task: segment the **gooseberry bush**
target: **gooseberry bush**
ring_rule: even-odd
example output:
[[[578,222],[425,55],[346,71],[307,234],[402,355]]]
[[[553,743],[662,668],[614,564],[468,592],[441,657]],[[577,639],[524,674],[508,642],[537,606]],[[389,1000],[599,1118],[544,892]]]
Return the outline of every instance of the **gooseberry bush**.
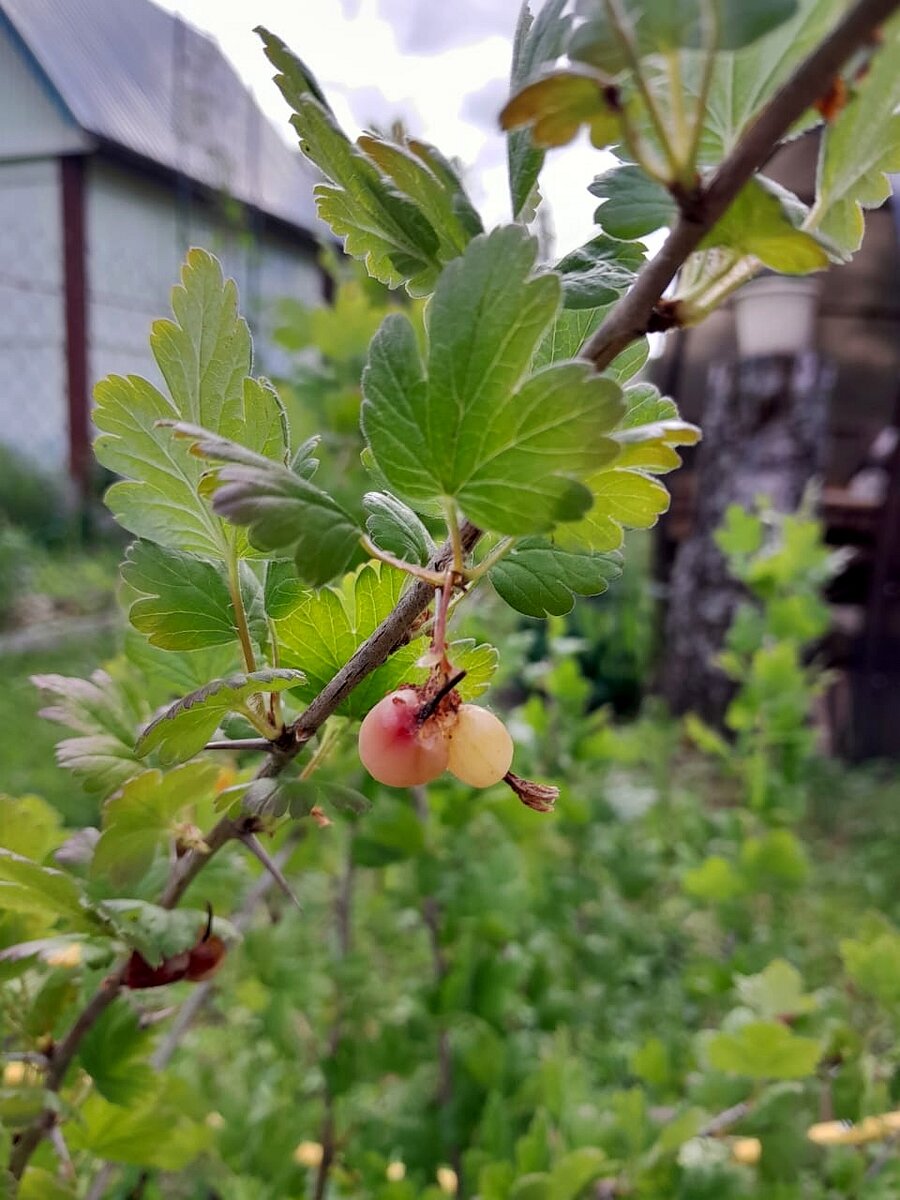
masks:
[[[9,1037],[4,1034],[7,1192],[24,1197],[105,1196],[111,1170],[136,1167],[131,1196],[204,1154],[224,1119],[170,1063],[215,977],[252,1011],[268,988],[327,1017],[328,1037],[313,1070],[286,1010],[260,1040],[260,1060],[227,1066],[247,1096],[287,1053],[304,1062],[320,1117],[317,1133],[262,1174],[252,1145],[215,1186],[222,1196],[481,1194],[484,1198],[638,1194],[739,1195],[746,1177],[675,1152],[724,1125],[710,1110],[748,1104],[740,1084],[782,1084],[814,1074],[826,1041],[792,1029],[816,1007],[793,973],[747,958],[744,1006],[706,1056],[713,1073],[682,1112],[684,1070],[648,1041],[633,1072],[659,1089],[656,1117],[631,1091],[616,1092],[617,1132],[592,1139],[563,1093],[588,1099],[564,1037],[547,1056],[544,1082],[522,1077],[498,1030],[527,1058],[538,1034],[572,1015],[574,935],[550,937],[549,913],[582,906],[583,846],[557,853],[552,823],[572,821],[575,843],[585,834],[591,787],[574,764],[602,755],[603,730],[587,712],[575,663],[555,661],[511,728],[492,710],[516,649],[490,641],[521,617],[556,622],[579,598],[601,595],[621,573],[624,530],[650,528],[669,503],[662,477],[700,434],[651,383],[635,380],[647,357],[647,335],[696,322],[761,269],[804,275],[852,255],[863,237],[863,211],[887,196],[886,172],[897,167],[900,37],[895,0],[683,0],[584,0],[573,15],[562,0],[549,0],[535,16],[525,4],[514,38],[510,98],[498,119],[507,133],[511,222],[486,231],[454,163],[414,136],[346,138],[313,75],[273,33],[259,31],[305,153],[321,173],[317,210],[353,260],[398,297],[368,343],[360,384],[361,462],[331,489],[327,439],[296,438],[278,390],[252,373],[251,341],[234,286],[211,254],[194,248],[150,341],[165,389],[136,376],[108,378],[96,387],[96,459],[117,477],[105,501],[133,540],[120,570],[128,627],[123,655],[86,680],[40,675],[49,718],[67,728],[57,759],[99,803],[99,826],[66,836],[36,798],[9,801],[0,857]],[[360,971],[353,944],[352,894],[360,868],[385,868],[405,858],[419,865],[418,907],[431,947],[410,975]],[[593,181],[599,233],[560,262],[542,262],[531,232],[544,156],[586,128],[597,149],[613,149],[617,164]],[[296,904],[296,874],[336,868],[335,949],[322,960],[320,895],[312,926],[285,909],[294,945],[262,940],[257,992],[229,975],[229,954],[274,886]],[[420,1068],[410,1104],[435,1111],[412,1181],[384,1138],[367,1151],[346,1130],[374,1122],[373,1075]],[[630,982],[595,943],[584,950],[619,1006],[634,987],[664,1005],[661,962],[680,945],[676,920],[664,919],[666,948],[631,926],[635,976]],[[760,831],[726,887],[721,866],[692,863],[686,885],[727,925],[784,830]],[[758,171],[780,143],[823,123],[816,197],[810,208]],[[534,883],[543,844],[556,876],[524,900],[502,831],[535,821],[548,825],[526,865]],[[892,998],[870,959],[895,935],[876,928],[848,953],[863,987]],[[437,1020],[428,1060],[400,1034],[404,1012],[421,1024],[427,1010]],[[771,890],[787,892],[804,864],[788,834]],[[623,842],[606,868],[639,897],[642,875]],[[386,927],[379,887],[369,886],[367,921],[393,946],[404,930]],[[397,1051],[363,1065],[368,1018]],[[610,1059],[620,1017],[612,1011],[591,1053]],[[668,833],[696,848],[698,827],[682,814]],[[193,984],[178,1016],[153,998]],[[536,997],[529,1014],[509,1000],[517,981]],[[477,1020],[450,1030],[464,993]],[[637,238],[671,229],[654,258]],[[266,1127],[270,1152],[296,1131]],[[463,620],[486,627],[481,639],[456,634]],[[654,851],[673,873],[677,842]],[[529,947],[519,962],[502,947],[518,940]],[[311,1097],[298,1080],[297,1109],[306,1113]]]

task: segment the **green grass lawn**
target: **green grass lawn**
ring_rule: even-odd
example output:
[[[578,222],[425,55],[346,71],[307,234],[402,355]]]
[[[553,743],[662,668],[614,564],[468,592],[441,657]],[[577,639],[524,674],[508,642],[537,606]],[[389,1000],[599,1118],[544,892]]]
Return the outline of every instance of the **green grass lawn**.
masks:
[[[55,744],[65,735],[61,726],[37,717],[43,701],[29,679],[34,673],[54,673],[85,676],[116,651],[117,634],[112,631],[104,632],[50,649],[0,657],[3,686],[0,690],[0,791],[13,795],[32,793],[40,795],[56,806],[71,824],[95,823],[97,802],[85,794],[71,775],[57,766],[54,755]]]

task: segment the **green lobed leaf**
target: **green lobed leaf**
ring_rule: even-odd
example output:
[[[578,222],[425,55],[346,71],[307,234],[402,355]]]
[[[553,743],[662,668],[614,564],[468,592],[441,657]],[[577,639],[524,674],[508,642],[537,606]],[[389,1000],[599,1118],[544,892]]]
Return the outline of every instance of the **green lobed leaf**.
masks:
[[[575,358],[590,335],[598,328],[609,309],[609,307],[593,309],[579,309],[565,308],[561,309],[538,345],[532,360],[532,370],[535,371],[554,363]]]
[[[407,139],[401,143],[388,141],[377,135],[366,133],[357,140],[358,147],[380,170],[383,176],[391,181],[396,189],[411,200],[429,221],[438,238],[437,255],[441,262],[447,262],[461,253],[474,235],[483,231],[481,221],[471,204],[454,169],[435,148],[414,139]]]
[[[0,909],[18,912],[31,912],[62,920],[68,928],[91,933],[103,932],[103,926],[91,909],[77,880],[61,871],[41,865],[25,857],[0,848]]]
[[[191,651],[168,652],[151,646],[147,640],[133,629],[128,629],[125,634],[124,651],[128,670],[137,672],[151,711],[180,696],[203,686],[209,679],[223,677],[241,669],[239,648],[232,644]]]
[[[587,363],[562,363],[526,377],[537,343],[556,313],[560,284],[554,275],[533,276],[536,244],[520,226],[507,226],[477,240],[441,276],[431,307],[427,375],[411,324],[399,313],[386,318],[373,342],[363,379],[362,427],[373,455],[392,488],[413,503],[454,496],[467,517],[485,528],[514,535],[540,532],[560,521],[577,519],[590,502],[584,487],[575,477],[614,457],[615,450],[607,435],[621,414],[621,394],[615,382],[593,375]]]
[[[41,710],[40,716],[65,726],[82,736],[65,739],[57,745],[56,756],[59,764],[74,773],[88,792],[106,796],[143,768],[134,751],[136,730],[146,718],[147,709],[133,693],[112,679],[106,672],[98,670],[87,680],[56,675],[39,675],[31,678],[36,687],[54,697],[56,703]]]
[[[151,866],[157,850],[170,835],[170,828],[177,815],[209,794],[218,776],[218,768],[213,762],[197,762],[178,767],[165,775],[158,770],[145,771],[126,782],[122,789],[107,800],[103,809],[103,830],[95,848],[91,864],[91,874],[94,878],[107,879],[118,889],[137,883]]]
[[[6,1200],[7,1194],[10,1198],[15,1196],[17,1200],[76,1200],[76,1193],[71,1186],[47,1169],[40,1167],[30,1166],[26,1171],[17,1190],[4,1193],[2,1189],[2,1180],[0,1180],[0,1197]],[[42,1104],[34,1115],[37,1116],[46,1105]]]
[[[536,371],[543,367],[562,360],[577,358],[585,342],[600,325],[613,305],[589,309],[562,308],[538,346],[532,361],[532,370]],[[604,373],[619,383],[624,383],[641,369],[648,358],[649,346],[647,337],[641,337],[632,342],[609,366]]]
[[[590,193],[604,201],[595,211],[594,219],[610,237],[628,240],[640,238],[672,224],[677,212],[676,202],[666,188],[648,176],[640,167],[632,164],[626,164],[614,168],[595,178],[588,188]]]
[[[597,595],[607,590],[610,582],[621,574],[621,556],[617,554],[602,554],[589,550],[568,549],[542,538],[526,538],[517,543],[514,548],[491,569],[489,577],[493,586],[504,601],[517,611],[532,617],[567,614],[573,608],[575,595]]]
[[[30,795],[16,797],[0,794],[0,834],[4,848],[37,861],[42,860],[65,841],[69,831],[64,829],[59,811],[38,796]]]
[[[141,955],[151,967],[158,967],[163,960],[179,954],[195,945],[204,932],[208,921],[208,913],[186,908],[170,909],[137,899],[123,898],[103,901],[98,907],[118,938]],[[227,939],[232,939],[238,936],[233,926],[219,918],[214,918],[213,931]]]
[[[510,77],[510,92],[512,96],[543,68],[562,55],[573,18],[562,13],[567,0],[547,0],[534,17],[528,0],[524,0],[519,15],[514,38]],[[507,138],[507,163],[513,218],[529,217],[536,206],[534,199],[544,158],[544,150],[536,147],[528,129],[516,129],[509,132]]]
[[[637,272],[645,261],[646,249],[640,243],[623,241],[602,234],[559,260],[555,268],[562,278],[564,308],[582,310],[610,306],[633,284]]]
[[[226,543],[221,527],[198,492],[202,468],[159,422],[169,420],[204,422],[227,437],[241,433],[244,379],[250,368],[250,340],[246,325],[237,313],[237,292],[233,280],[224,281],[219,263],[208,253],[195,249],[188,252],[180,286],[172,290],[174,321],[156,321],[151,336],[152,351],[172,393],[169,399],[139,376],[111,377],[97,384],[94,422],[101,432],[94,445],[99,463],[125,478],[110,488],[105,499],[118,522],[132,532],[166,546],[216,558],[226,555]]]
[[[153,324],[151,335],[151,349],[168,386],[173,405],[183,419],[219,431],[224,436],[238,436],[241,430],[243,386],[251,365],[251,341],[248,326],[238,312],[237,288],[233,279],[224,279],[220,265],[213,256],[202,250],[193,249],[188,252],[180,284],[173,288],[171,298],[174,320],[160,319]]]
[[[705,1047],[708,1060],[713,1069],[754,1079],[780,1080],[805,1078],[815,1072],[821,1053],[821,1045],[817,1039],[797,1035],[779,1021],[759,1021],[747,1022],[735,1032],[719,1032],[710,1037]]]
[[[190,441],[193,455],[228,464],[215,472],[213,504],[214,511],[234,524],[247,527],[250,544],[262,552],[280,551],[292,556],[299,574],[309,583],[320,586],[345,570],[357,549],[360,532],[357,522],[337,501],[308,480],[315,460],[305,457],[292,469],[193,425],[178,422],[174,430],[179,439]]]
[[[363,499],[363,506],[367,514],[366,527],[372,541],[381,549],[390,553],[404,561],[424,566],[434,557],[436,546],[429,532],[416,513],[394,495],[382,492],[368,492]]]
[[[136,751],[141,758],[155,752],[162,765],[168,765],[186,761],[201,751],[226,713],[246,711],[246,701],[256,694],[280,692],[302,683],[304,678],[301,672],[277,668],[269,668],[213,681],[179,700],[145,729],[138,740]]]
[[[262,779],[253,781],[248,785],[229,790],[234,797],[233,803],[240,803],[244,811],[257,815],[279,817],[289,813],[292,818],[299,819],[308,816],[314,807],[353,816],[357,816],[369,810],[371,803],[363,794],[354,789],[331,781],[282,777],[278,779]]]
[[[468,702],[476,699],[487,690],[499,664],[499,653],[495,647],[486,643],[476,643],[474,639],[466,638],[450,642],[448,646],[448,657],[456,670],[466,670],[466,676],[456,688],[464,701]],[[419,668],[411,672],[411,677],[414,682],[424,682],[427,674],[426,668]],[[420,639],[415,645],[420,653],[426,652],[425,639]]]
[[[73,1150],[86,1152],[97,1159],[166,1171],[180,1171],[207,1147],[212,1138],[212,1130],[186,1117],[185,1096],[180,1096],[171,1079],[158,1081],[157,1089],[143,1099],[142,1103],[126,1107],[111,1103],[98,1094],[91,1095],[79,1106],[79,1121],[67,1124],[67,1137]]]
[[[675,447],[696,444],[702,436],[699,428],[680,419],[677,406],[671,398],[661,396],[654,384],[635,384],[625,390],[627,412],[614,436],[622,449],[615,467],[636,469],[651,473],[664,473],[681,466],[681,458]]]
[[[301,700],[310,700],[326,685],[396,605],[408,577],[399,571],[380,564],[367,564],[343,580],[340,587],[327,587],[310,594],[287,615],[275,621],[281,661],[287,666],[301,668],[306,680],[295,687],[295,693]],[[337,709],[342,716],[361,717],[389,688],[384,679],[392,678],[398,662],[398,655],[394,655],[389,661],[366,678]],[[399,661],[405,666],[411,665],[407,646],[399,653]]]
[[[258,30],[268,58],[278,71],[275,80],[294,113],[292,122],[300,137],[300,148],[330,182],[315,187],[319,215],[343,241],[347,254],[364,260],[369,273],[391,288],[404,283],[412,296],[429,294],[450,246],[467,234],[453,197],[462,191],[460,183],[449,184],[445,174],[436,173],[428,154],[402,150],[396,153],[382,139],[373,139],[367,146],[379,155],[385,174],[374,161],[353,146],[335,122],[334,116],[308,69],[276,36],[259,26]],[[440,235],[429,219],[430,214],[441,226]]]
[[[620,448],[620,453],[610,465],[588,477],[586,481],[593,494],[593,505],[581,521],[561,526],[555,534],[555,541],[566,549],[607,553],[622,546],[624,528],[650,528],[669,506],[669,495],[665,487],[652,476],[678,465],[680,459],[671,447],[698,442],[701,433],[696,427],[679,420],[674,402],[661,398],[654,385],[636,384],[625,390],[626,411],[612,437]]]
[[[581,521],[559,528],[556,536],[558,543],[565,548],[593,550],[603,552],[619,549],[624,541],[623,528],[647,529],[652,527],[660,515],[669,509],[669,495],[665,487],[651,476],[640,471],[614,468],[597,473],[586,480],[594,499],[593,506]]]
[[[700,250],[715,247],[730,249],[744,255],[751,255],[770,268],[784,274],[803,274],[826,268],[830,260],[827,246],[816,234],[805,231],[800,227],[807,213],[806,207],[788,190],[762,176],[756,176],[743,188],[725,214],[701,242]]]
[[[802,977],[797,969],[783,959],[776,959],[767,966],[764,971],[752,976],[737,976],[734,987],[742,1003],[765,1021],[795,1017],[808,1013],[818,1007],[815,997],[804,992]]]
[[[699,49],[705,45],[707,36],[704,0],[621,0],[621,10],[641,57],[685,49]],[[756,41],[791,18],[797,10],[797,0],[714,0],[718,11],[718,50],[735,51]],[[629,60],[603,0],[583,0],[579,11],[589,19],[578,30],[569,49],[570,56],[580,61],[587,62],[611,74],[618,74],[627,68]]]
[[[848,976],[861,991],[872,997],[889,1010],[900,1010],[900,935],[885,918],[878,913],[866,922],[857,938],[841,940],[840,953]]]
[[[582,1195],[588,1184],[605,1174],[615,1174],[615,1166],[610,1164],[603,1150],[585,1145],[560,1156],[554,1164],[549,1178],[549,1195],[555,1200],[575,1200]]]
[[[712,81],[705,107],[705,121],[701,147],[701,160],[708,164],[720,162],[733,148],[742,134],[777,90],[829,31],[846,8],[845,0],[800,0],[795,15],[760,39],[732,54],[716,55]],[[685,78],[689,91],[696,96],[701,68],[699,61],[687,60]]]
[[[312,594],[311,590],[297,574],[295,565],[292,561],[275,559],[266,564],[264,591],[265,610],[272,619],[281,619],[287,616]]]
[[[875,51],[872,64],[866,76],[857,84],[855,93],[846,107],[825,130],[821,142],[813,223],[848,256],[860,247],[864,230],[864,209],[878,207],[892,194],[888,173],[900,171],[900,54],[900,20],[896,17],[885,26],[883,44]]]
[[[282,663],[303,670],[306,681],[292,690],[301,700],[311,700],[332,679],[376,628],[394,610],[409,576],[382,563],[370,563],[344,578],[340,587],[329,587],[309,594],[284,617],[275,621]],[[384,664],[368,675],[338,707],[339,715],[361,719],[386,693],[405,682],[424,682],[428,669],[415,666],[427,647],[425,638],[418,638],[396,651]],[[498,662],[495,648],[466,639],[451,644],[447,652],[455,666],[469,672],[459,690],[465,700],[474,699],[486,689]]]
[[[149,1065],[141,1060],[152,1040],[152,1030],[142,1027],[138,1012],[120,996],[106,1010],[83,1038],[79,1046],[78,1057],[82,1067],[91,1077],[99,1093],[112,1104],[127,1106],[154,1090],[156,1078],[155,1073]]]
[[[566,145],[574,139],[583,125],[587,126],[592,144],[599,149],[617,143],[621,135],[621,120],[618,100],[609,89],[608,80],[588,69],[571,68],[549,73],[525,86],[509,100],[500,115],[501,126],[505,131],[528,130],[534,145],[544,149]]]
[[[764,543],[766,531],[765,523],[759,515],[737,504],[732,504],[727,507],[723,520],[714,536],[716,545],[728,558],[746,560],[749,556],[758,554]]]
[[[171,651],[189,651],[236,642],[238,637],[226,573],[220,564],[145,541],[137,541],[128,548],[121,572],[123,580],[140,597],[131,604],[128,615],[133,628],[146,635],[152,646]],[[248,616],[251,632],[257,643],[264,642],[267,635],[259,584],[248,564],[242,564],[240,573],[244,606]]]

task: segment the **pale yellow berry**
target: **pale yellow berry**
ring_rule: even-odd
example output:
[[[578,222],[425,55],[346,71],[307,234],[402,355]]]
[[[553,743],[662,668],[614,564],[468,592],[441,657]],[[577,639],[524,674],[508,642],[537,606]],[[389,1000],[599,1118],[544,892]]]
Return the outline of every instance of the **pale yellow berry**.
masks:
[[[450,1166],[440,1166],[436,1172],[436,1179],[441,1190],[450,1195],[455,1195],[458,1190],[458,1178],[456,1173]]]
[[[752,1137],[736,1137],[731,1144],[731,1157],[738,1164],[749,1166],[757,1164],[761,1158],[762,1147],[760,1139]]]
[[[298,1165],[309,1168],[318,1168],[321,1164],[324,1153],[323,1147],[319,1142],[303,1141],[297,1145],[293,1153],[294,1160]]]
[[[386,1168],[386,1177],[391,1182],[400,1182],[405,1178],[406,1172],[405,1164],[401,1161],[391,1161]]]
[[[457,719],[449,733],[448,770],[463,782],[477,788],[489,787],[501,781],[509,770],[512,762],[514,748],[512,738],[503,723],[490,710],[471,704],[463,704],[458,710]]]
[[[73,968],[81,965],[83,953],[81,943],[73,943],[47,955],[45,960],[47,964],[54,967]]]

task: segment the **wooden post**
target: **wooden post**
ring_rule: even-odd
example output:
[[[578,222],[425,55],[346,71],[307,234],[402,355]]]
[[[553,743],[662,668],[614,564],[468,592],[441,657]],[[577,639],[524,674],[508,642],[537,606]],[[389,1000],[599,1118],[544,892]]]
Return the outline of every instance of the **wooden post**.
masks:
[[[86,267],[84,193],[85,160],[83,156],[74,155],[61,158],[61,184],[63,251],[63,284],[65,328],[69,472],[78,503],[84,505],[89,495],[91,453],[90,444],[90,415],[88,389],[86,290]]]

